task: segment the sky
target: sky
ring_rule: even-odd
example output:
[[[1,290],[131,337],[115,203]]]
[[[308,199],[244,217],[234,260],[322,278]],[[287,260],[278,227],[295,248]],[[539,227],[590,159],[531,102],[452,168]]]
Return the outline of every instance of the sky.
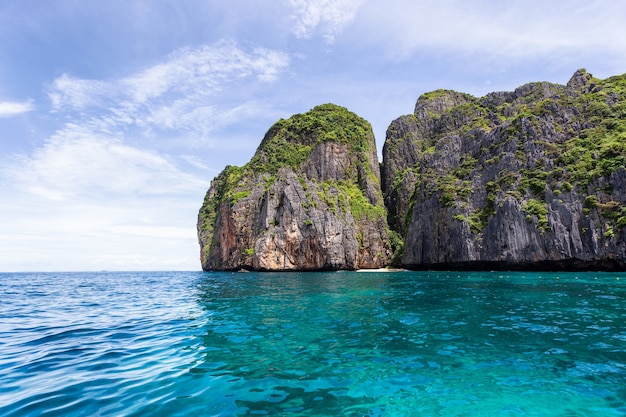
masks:
[[[273,122],[327,102],[342,105],[372,123],[380,155],[387,127],[395,118],[412,112],[419,95],[442,87],[481,96],[493,91],[511,91],[527,82],[546,81],[565,84],[577,69],[585,68],[599,79],[626,73],[626,2],[611,0],[280,0],[4,0],[0,2],[0,271],[185,270],[201,270],[196,232],[197,213],[212,179],[228,165],[246,164]]]

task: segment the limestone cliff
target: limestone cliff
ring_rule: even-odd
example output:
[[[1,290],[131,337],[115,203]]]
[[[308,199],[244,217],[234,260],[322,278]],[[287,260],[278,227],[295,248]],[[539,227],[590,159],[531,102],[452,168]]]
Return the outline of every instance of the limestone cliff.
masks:
[[[294,270],[333,270],[383,267],[389,263],[391,253],[375,142],[371,127],[365,120],[339,106],[328,104],[316,107],[309,112],[279,121],[270,128],[250,162],[243,167],[228,166],[211,184],[198,217],[198,233],[201,250],[201,262],[203,270],[232,270],[241,269],[273,271]]]
[[[480,98],[443,89],[423,95],[418,100],[413,114],[401,117],[391,123],[383,149],[383,187],[390,225],[404,240],[404,251],[396,254],[398,263],[411,268],[449,268],[626,269],[626,75],[600,80],[579,69],[566,86],[542,82],[527,84],[511,92],[492,93]]]

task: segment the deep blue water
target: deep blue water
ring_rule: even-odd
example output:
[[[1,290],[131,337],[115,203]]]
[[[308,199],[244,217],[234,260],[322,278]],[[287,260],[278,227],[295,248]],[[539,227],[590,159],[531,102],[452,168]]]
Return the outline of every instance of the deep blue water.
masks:
[[[0,416],[233,416],[256,415],[344,416],[626,416],[626,274],[401,272],[395,273],[249,273],[54,273],[0,274]]]

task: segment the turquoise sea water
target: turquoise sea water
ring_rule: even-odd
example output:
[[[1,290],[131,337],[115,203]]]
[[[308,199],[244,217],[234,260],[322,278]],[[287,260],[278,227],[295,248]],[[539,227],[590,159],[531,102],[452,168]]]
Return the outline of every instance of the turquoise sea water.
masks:
[[[626,274],[402,272],[390,273],[156,273],[88,273],[0,274],[0,416],[243,416],[248,415],[355,416],[626,416]]]

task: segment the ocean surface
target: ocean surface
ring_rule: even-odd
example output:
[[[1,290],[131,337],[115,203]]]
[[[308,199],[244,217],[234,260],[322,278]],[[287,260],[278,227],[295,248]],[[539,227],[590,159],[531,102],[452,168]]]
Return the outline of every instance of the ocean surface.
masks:
[[[626,274],[606,273],[401,272],[267,273],[137,272],[106,272],[98,273],[0,273],[0,416],[245,416],[250,415],[315,416],[626,416]]]

